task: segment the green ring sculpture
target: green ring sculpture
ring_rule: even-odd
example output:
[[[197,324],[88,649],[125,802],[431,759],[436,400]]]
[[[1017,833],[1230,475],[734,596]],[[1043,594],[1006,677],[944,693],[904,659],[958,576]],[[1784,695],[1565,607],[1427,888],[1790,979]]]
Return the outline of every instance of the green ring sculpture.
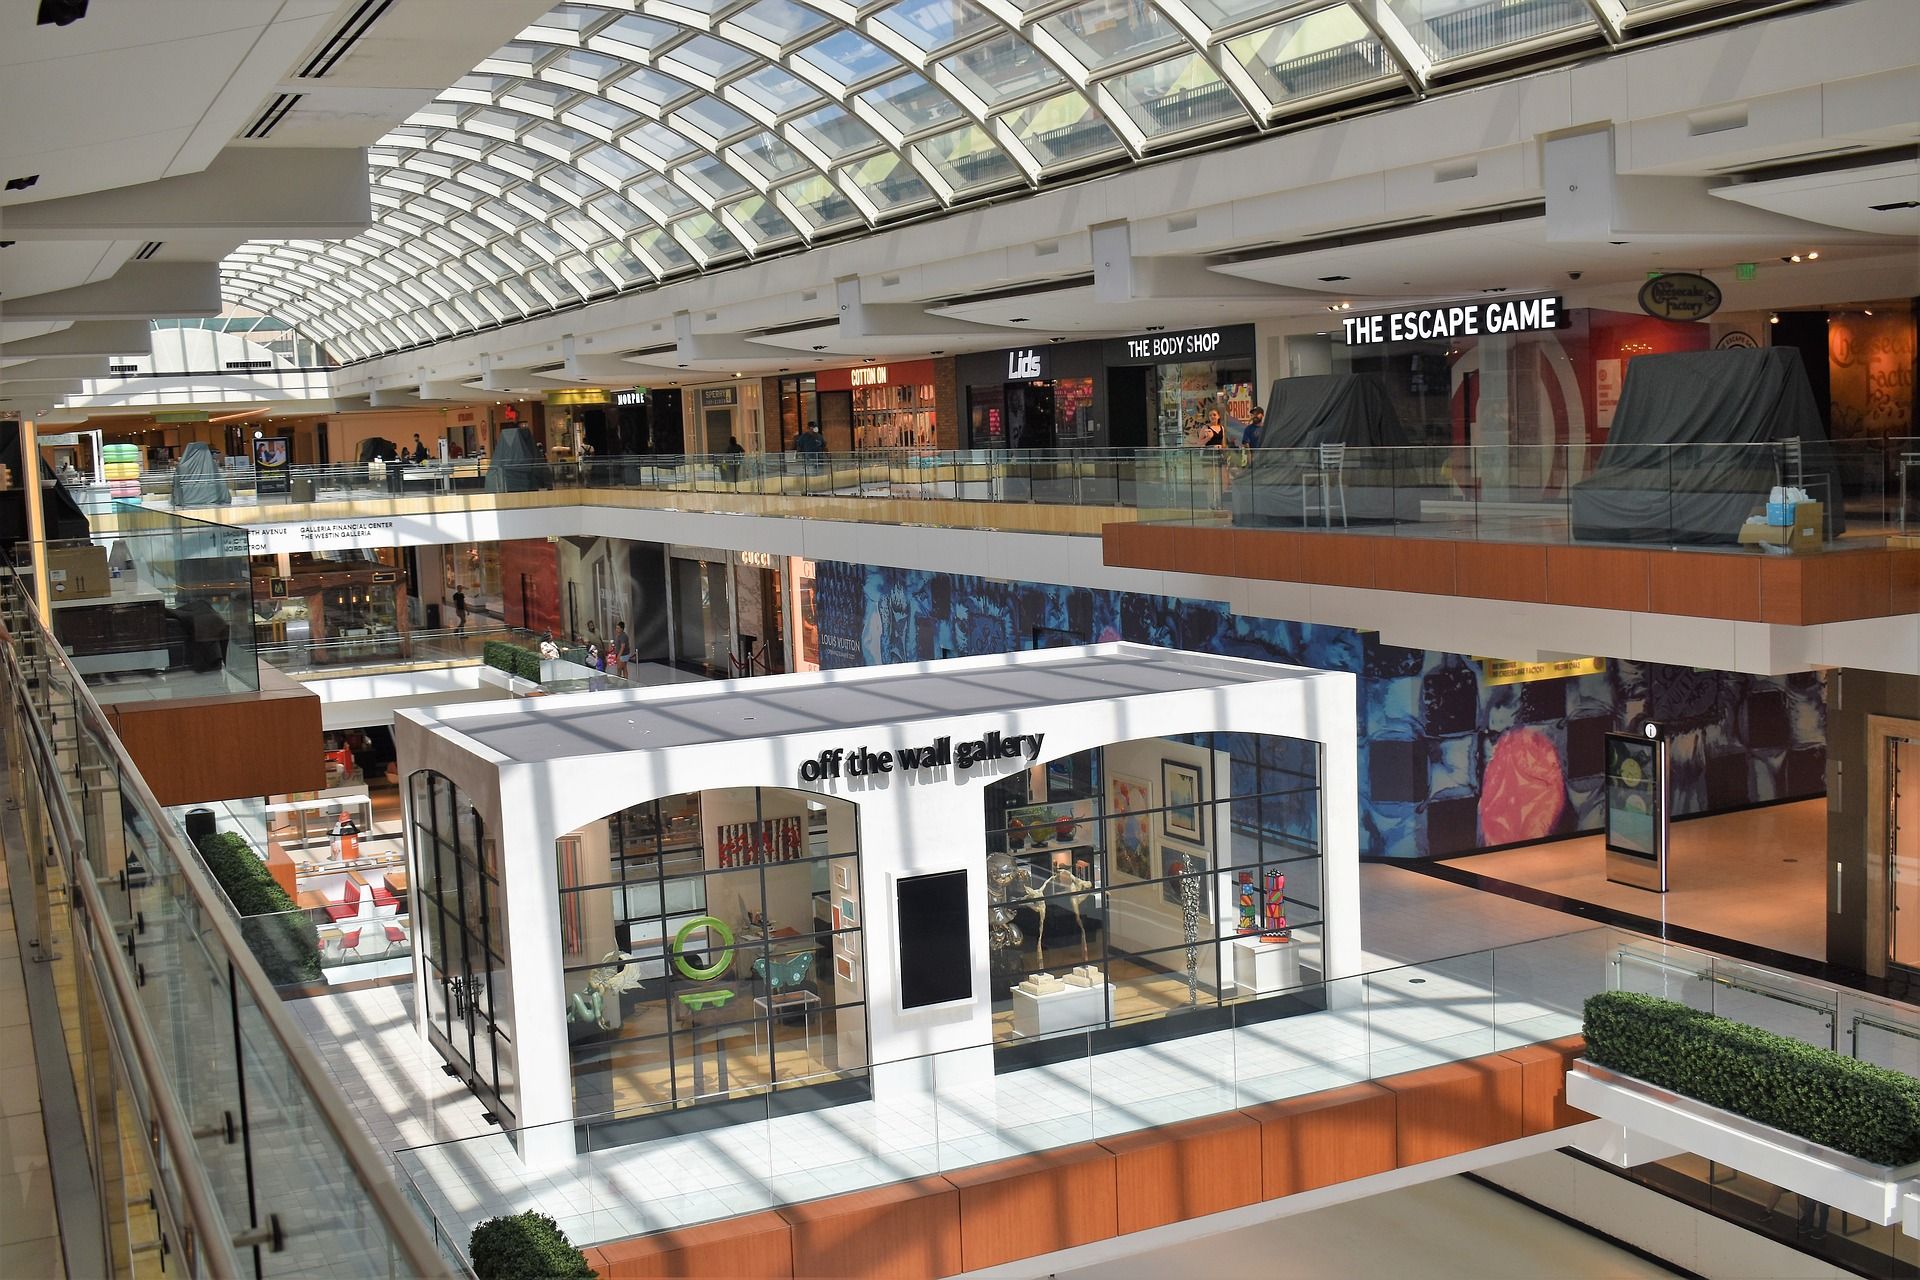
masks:
[[[684,976],[693,981],[708,981],[722,976],[731,967],[735,938],[726,922],[712,916],[702,916],[689,921],[677,932],[674,943],[674,964]],[[713,964],[703,968],[696,968],[687,959],[684,949],[689,935],[703,927],[715,930],[723,940],[720,956]]]

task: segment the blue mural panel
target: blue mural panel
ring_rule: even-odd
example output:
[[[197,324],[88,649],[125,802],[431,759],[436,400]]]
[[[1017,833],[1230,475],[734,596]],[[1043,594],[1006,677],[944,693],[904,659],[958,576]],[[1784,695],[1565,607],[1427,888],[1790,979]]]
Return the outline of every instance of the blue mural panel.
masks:
[[[1614,660],[1603,673],[1516,684],[1492,685],[1472,657],[1386,645],[1372,632],[1234,614],[1219,602],[822,561],[815,570],[822,666],[828,669],[1118,640],[1350,672],[1359,676],[1359,781],[1363,855],[1402,858],[1436,857],[1602,829],[1603,735],[1654,720],[1672,740],[1675,814],[1683,816],[1822,794],[1825,780],[1826,713],[1823,679],[1816,673],[1768,677]]]

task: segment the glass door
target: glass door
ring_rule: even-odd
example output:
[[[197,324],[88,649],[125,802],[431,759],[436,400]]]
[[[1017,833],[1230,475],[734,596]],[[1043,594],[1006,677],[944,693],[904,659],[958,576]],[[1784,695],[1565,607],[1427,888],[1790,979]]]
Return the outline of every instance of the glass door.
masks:
[[[1888,742],[1889,757],[1888,806],[1889,923],[1890,957],[1894,964],[1920,970],[1920,741],[1892,737]]]

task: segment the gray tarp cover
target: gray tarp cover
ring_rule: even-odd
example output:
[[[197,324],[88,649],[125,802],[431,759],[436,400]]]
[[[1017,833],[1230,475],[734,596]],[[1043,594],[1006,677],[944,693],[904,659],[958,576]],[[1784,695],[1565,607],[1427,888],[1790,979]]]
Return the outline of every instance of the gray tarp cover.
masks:
[[[1741,524],[1781,480],[1776,442],[1800,438],[1804,472],[1814,498],[1826,500],[1830,534],[1843,529],[1838,487],[1816,403],[1798,349],[1780,346],[1638,356],[1629,365],[1608,442],[1599,455],[1592,476],[1574,485],[1570,511],[1575,540],[1735,544]]]
[[[174,470],[171,492],[172,505],[177,508],[223,505],[230,501],[230,491],[216,457],[205,442],[195,442],[188,445]]]
[[[490,457],[485,482],[487,492],[523,492],[551,488],[551,472],[538,450],[529,431],[525,427],[512,426],[502,428]]]
[[[1263,435],[1249,462],[1247,474],[1235,482],[1233,493],[1235,523],[1301,522],[1303,509],[1300,475],[1318,469],[1317,446],[1341,443],[1357,450],[1413,444],[1378,378],[1363,374],[1331,374],[1280,379],[1273,382]],[[1345,463],[1346,496],[1349,519],[1385,519],[1393,517],[1394,485],[1385,455],[1347,456]],[[1317,484],[1312,497],[1317,509],[1319,494]]]

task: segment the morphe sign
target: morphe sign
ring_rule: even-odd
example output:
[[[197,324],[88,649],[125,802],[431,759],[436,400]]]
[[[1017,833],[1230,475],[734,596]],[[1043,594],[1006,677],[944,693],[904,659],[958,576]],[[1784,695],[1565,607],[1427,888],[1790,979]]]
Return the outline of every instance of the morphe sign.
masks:
[[[1345,344],[1355,346],[1551,330],[1560,326],[1565,312],[1562,298],[1557,294],[1413,308],[1343,318]]]

